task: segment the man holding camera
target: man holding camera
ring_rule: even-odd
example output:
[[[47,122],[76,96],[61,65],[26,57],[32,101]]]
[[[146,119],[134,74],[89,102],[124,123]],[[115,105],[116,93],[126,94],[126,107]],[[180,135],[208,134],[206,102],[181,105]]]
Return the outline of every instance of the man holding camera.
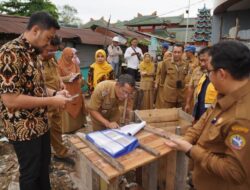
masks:
[[[168,59],[164,60],[162,64],[161,77],[161,82],[163,86],[163,90],[164,108],[182,107],[184,107],[185,93],[185,80],[189,70],[188,63],[183,60],[182,61],[183,51],[183,45],[179,44],[175,44],[173,48],[172,57],[172,59]]]
[[[127,48],[125,52],[124,57],[126,59],[127,63],[127,74],[128,74],[132,75],[138,82],[138,68],[140,63],[140,59],[141,61],[143,56],[141,48],[138,47],[138,40],[136,38],[132,38],[134,39],[131,39],[131,46]]]

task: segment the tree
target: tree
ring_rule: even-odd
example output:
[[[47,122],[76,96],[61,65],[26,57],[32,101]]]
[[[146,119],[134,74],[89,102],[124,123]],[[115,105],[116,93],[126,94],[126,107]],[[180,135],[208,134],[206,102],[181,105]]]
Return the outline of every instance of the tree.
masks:
[[[4,1],[0,3],[0,13],[3,14],[13,15],[24,16],[31,16],[32,14],[33,13],[39,11],[45,11],[51,14],[54,18],[58,19],[59,15],[58,14],[58,10],[56,6],[51,2],[48,0],[10,0],[8,1]]]
[[[63,7],[58,10],[60,10],[59,17],[59,21],[66,25],[78,25],[78,27],[81,23],[81,19],[75,16],[75,15],[79,14],[78,13],[77,9],[76,9],[73,7],[69,5],[64,5]]]

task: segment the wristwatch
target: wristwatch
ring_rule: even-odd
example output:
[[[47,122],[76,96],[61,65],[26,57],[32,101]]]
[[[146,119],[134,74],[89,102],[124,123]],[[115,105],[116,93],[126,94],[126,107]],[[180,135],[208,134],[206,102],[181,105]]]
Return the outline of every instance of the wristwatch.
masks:
[[[52,96],[56,96],[57,92],[56,90],[55,90],[52,95]]]

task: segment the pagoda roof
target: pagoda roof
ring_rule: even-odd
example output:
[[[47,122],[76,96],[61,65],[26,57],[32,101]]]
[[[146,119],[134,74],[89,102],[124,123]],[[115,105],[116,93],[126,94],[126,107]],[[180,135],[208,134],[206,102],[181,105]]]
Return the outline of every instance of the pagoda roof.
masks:
[[[101,19],[95,20],[92,18],[91,17],[90,21],[83,25],[82,24],[82,28],[91,28],[91,26],[96,25],[103,26],[107,26],[108,22],[104,19],[104,17],[99,18]]]
[[[186,25],[186,19],[188,18],[184,18],[184,14],[182,14],[178,16],[163,17],[159,17],[156,15],[146,15],[144,16],[140,14],[138,14],[138,16],[133,19],[129,21],[124,25],[129,26],[139,26],[156,25],[160,25],[165,23],[166,24],[173,24]],[[194,25],[196,21],[195,18],[189,18],[189,23],[190,25]]]

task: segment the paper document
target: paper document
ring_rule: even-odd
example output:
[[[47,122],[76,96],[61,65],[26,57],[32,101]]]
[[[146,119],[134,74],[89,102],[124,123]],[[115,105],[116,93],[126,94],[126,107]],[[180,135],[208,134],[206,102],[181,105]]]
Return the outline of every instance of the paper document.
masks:
[[[119,132],[123,133],[127,135],[133,136],[143,128],[146,126],[146,122],[144,121],[140,122],[142,123],[135,123],[126,125],[118,129],[113,129]]]
[[[80,76],[80,73],[76,73],[74,74],[73,74],[69,80],[69,82],[72,82]]]

